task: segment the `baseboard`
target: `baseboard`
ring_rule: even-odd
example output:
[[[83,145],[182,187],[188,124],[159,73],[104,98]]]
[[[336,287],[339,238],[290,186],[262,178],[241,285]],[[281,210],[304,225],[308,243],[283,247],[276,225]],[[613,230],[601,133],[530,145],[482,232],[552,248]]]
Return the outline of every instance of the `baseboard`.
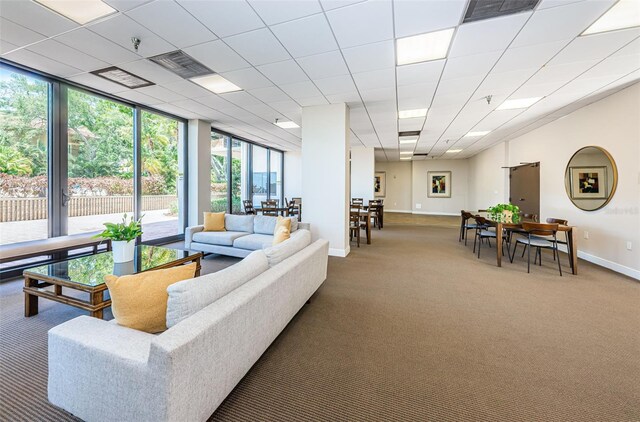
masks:
[[[460,216],[460,213],[452,213],[436,212],[416,211],[412,211],[412,214],[426,215],[443,216]]]
[[[640,271],[622,265],[599,257],[585,253],[581,251],[578,251],[578,257],[585,260],[597,265],[601,266],[630,277],[635,279],[640,280]]]
[[[345,257],[349,254],[350,250],[350,246],[346,246],[348,247],[344,249],[333,248],[329,248],[328,255],[331,256],[341,257]]]
[[[385,209],[384,211],[385,213],[389,212],[394,213],[407,213],[411,214],[412,212],[412,210],[401,210],[389,209]]]

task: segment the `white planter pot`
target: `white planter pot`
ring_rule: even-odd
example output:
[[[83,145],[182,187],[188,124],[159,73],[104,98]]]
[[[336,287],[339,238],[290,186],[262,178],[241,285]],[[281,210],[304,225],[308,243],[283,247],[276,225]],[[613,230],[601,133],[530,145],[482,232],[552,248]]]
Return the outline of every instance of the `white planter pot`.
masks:
[[[130,241],[112,241],[112,247],[113,259],[114,263],[122,263],[126,262],[133,261],[134,257],[135,249],[135,240]]]

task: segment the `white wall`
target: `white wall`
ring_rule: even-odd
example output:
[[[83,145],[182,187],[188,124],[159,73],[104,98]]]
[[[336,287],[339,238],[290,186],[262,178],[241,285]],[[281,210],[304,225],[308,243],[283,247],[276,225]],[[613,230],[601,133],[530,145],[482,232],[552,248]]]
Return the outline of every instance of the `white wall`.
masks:
[[[351,190],[350,197],[363,198],[364,203],[368,203],[368,201],[374,199],[374,183],[375,161],[375,151],[373,147],[356,147],[351,149],[351,157],[350,161],[351,175]]]
[[[284,196],[289,200],[294,197],[302,197],[302,156],[300,151],[289,151],[284,153]]]
[[[349,137],[349,110],[345,103],[319,106],[304,107],[302,113],[302,206],[303,220],[311,224],[313,239],[323,238],[329,241],[329,254],[336,256],[347,256],[350,250],[348,239],[349,174],[348,167]]]
[[[436,160],[429,159],[421,161],[412,161],[412,177],[413,181],[412,192],[412,209],[416,214],[460,215],[460,211],[467,208],[468,184],[468,160]],[[428,171],[451,171],[451,179],[450,183],[451,193],[451,198],[428,198],[427,194],[431,187],[428,178]]]
[[[496,146],[470,159],[470,186],[504,184],[505,174],[496,169],[503,163],[492,160],[507,152],[506,165],[515,165],[519,163],[540,161],[541,200],[540,204],[541,220],[551,217],[568,219],[570,225],[577,226],[579,256],[633,277],[640,278],[640,83],[630,87],[574,112],[563,118],[548,124],[501,145]],[[571,157],[578,149],[590,145],[601,146],[613,156],[618,168],[619,176],[617,191],[609,204],[601,210],[588,212],[580,210],[573,205],[566,194],[564,180],[566,166]],[[489,190],[479,190],[480,194],[469,201],[473,209],[495,202],[493,192]],[[626,249],[626,242],[632,242],[632,251]],[[584,231],[589,232],[589,239],[584,239]]]
[[[412,212],[412,163],[405,161],[400,161],[396,162],[376,162],[375,172],[381,171],[385,172],[386,186],[386,194],[384,197],[385,211],[390,212]]]
[[[509,170],[501,167],[507,167],[508,155],[508,143],[499,143],[501,144],[484,151],[468,160],[469,164],[468,203],[468,210],[474,210],[485,209],[497,203],[503,203],[508,201],[509,189],[508,178]]]

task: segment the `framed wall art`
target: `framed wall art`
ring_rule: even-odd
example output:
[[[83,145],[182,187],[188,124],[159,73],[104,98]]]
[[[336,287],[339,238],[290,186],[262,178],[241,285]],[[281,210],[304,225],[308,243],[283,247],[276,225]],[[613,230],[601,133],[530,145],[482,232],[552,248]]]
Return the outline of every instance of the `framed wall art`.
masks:
[[[374,179],[374,197],[386,197],[386,172],[375,172]]]
[[[607,166],[599,166],[597,167],[570,167],[570,191],[571,199],[602,199],[607,198]]]
[[[451,171],[428,171],[428,189],[427,196],[430,198],[451,198]]]

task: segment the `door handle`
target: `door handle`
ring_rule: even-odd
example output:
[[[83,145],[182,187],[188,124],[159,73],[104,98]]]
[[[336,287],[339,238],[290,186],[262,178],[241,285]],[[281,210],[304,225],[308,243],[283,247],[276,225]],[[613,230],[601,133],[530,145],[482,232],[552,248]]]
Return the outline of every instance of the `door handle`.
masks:
[[[65,193],[64,189],[61,190],[62,198],[62,206],[66,206],[70,200],[70,196],[66,193]]]

